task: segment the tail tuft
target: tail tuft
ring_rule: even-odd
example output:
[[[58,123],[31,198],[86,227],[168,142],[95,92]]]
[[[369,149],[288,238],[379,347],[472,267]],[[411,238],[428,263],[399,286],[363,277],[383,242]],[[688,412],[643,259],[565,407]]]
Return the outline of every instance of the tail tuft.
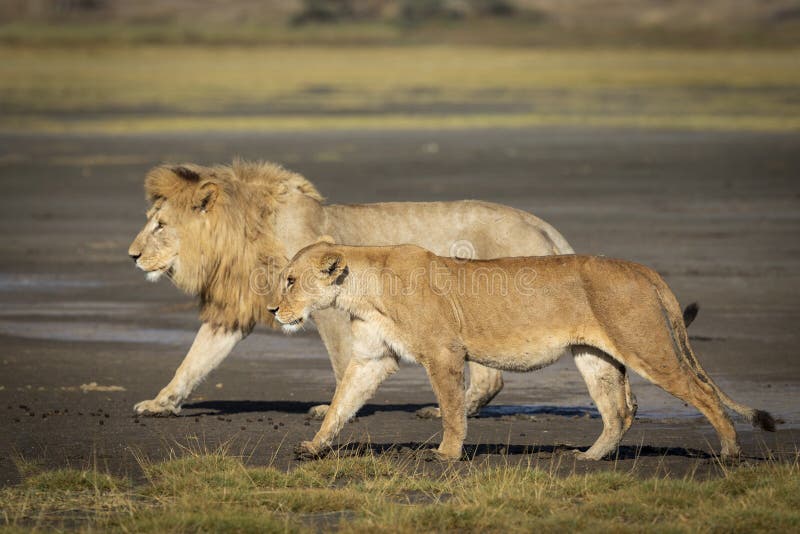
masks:
[[[751,419],[751,422],[754,427],[757,427],[770,432],[775,432],[775,421],[772,415],[765,411],[755,409],[753,411],[753,415]]]
[[[699,305],[696,301],[686,306],[683,312],[683,319],[684,325],[688,328],[691,323],[695,320],[698,314],[699,310]]]

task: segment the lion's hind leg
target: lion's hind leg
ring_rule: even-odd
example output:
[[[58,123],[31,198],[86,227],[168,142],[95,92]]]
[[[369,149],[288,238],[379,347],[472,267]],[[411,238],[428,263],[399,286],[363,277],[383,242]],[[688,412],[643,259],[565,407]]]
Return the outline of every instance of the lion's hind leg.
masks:
[[[486,405],[502,390],[504,383],[501,371],[484,366],[475,362],[468,362],[468,365],[470,373],[469,386],[466,393],[466,408],[468,416],[477,416],[481,409]]]
[[[502,374],[500,371],[482,365],[475,362],[466,362],[469,369],[469,386],[466,392],[466,407],[467,415],[471,417],[479,415],[481,409],[491,401],[502,389],[504,384]],[[439,406],[428,406],[417,410],[416,415],[424,419],[437,418],[441,417],[441,412]]]
[[[584,380],[603,421],[603,431],[591,448],[584,452],[578,454],[578,458],[583,459],[599,460],[614,451],[633,422],[637,407],[635,398],[632,393],[624,366],[598,349],[586,346],[574,346],[573,351],[575,363]]]

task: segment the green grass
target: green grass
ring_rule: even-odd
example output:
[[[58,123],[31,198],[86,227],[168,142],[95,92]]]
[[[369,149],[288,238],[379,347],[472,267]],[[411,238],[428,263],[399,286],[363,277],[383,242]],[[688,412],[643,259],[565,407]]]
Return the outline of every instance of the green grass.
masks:
[[[687,478],[639,478],[630,473],[615,471],[561,476],[525,465],[452,467],[432,474],[413,461],[382,456],[342,457],[308,463],[288,472],[269,467],[251,467],[223,450],[195,453],[161,463],[141,462],[147,482],[138,486],[96,471],[62,470],[41,472],[27,477],[21,485],[0,490],[0,531],[65,528],[135,532],[211,531],[260,532],[288,532],[336,528],[352,532],[487,531],[606,531],[709,532],[796,531],[800,526],[800,469],[797,464],[772,463],[721,469],[721,477],[702,480]]]
[[[216,48],[175,46],[171,47],[49,48],[0,48],[0,131],[21,132],[149,133],[159,131],[369,129],[510,127],[572,125],[772,131],[800,130],[800,55],[793,51],[698,51],[542,50],[476,47],[424,47],[324,48],[320,47]]]

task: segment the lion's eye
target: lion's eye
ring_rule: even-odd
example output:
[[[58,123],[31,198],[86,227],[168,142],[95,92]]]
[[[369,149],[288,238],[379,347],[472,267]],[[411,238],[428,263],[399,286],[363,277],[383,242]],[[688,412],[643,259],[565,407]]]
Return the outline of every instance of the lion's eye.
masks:
[[[154,231],[157,232],[161,231],[165,227],[165,223],[163,221],[159,221]]]
[[[288,288],[290,288],[295,282],[295,278],[291,276],[289,277],[287,277],[286,286]]]

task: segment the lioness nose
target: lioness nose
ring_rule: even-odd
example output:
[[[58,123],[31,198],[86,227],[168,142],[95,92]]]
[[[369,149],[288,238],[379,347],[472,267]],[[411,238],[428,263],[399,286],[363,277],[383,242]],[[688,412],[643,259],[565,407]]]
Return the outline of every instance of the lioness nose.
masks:
[[[277,314],[279,307],[267,307],[268,311],[273,314]]]
[[[129,253],[130,258],[135,262],[141,255],[141,253]]]

